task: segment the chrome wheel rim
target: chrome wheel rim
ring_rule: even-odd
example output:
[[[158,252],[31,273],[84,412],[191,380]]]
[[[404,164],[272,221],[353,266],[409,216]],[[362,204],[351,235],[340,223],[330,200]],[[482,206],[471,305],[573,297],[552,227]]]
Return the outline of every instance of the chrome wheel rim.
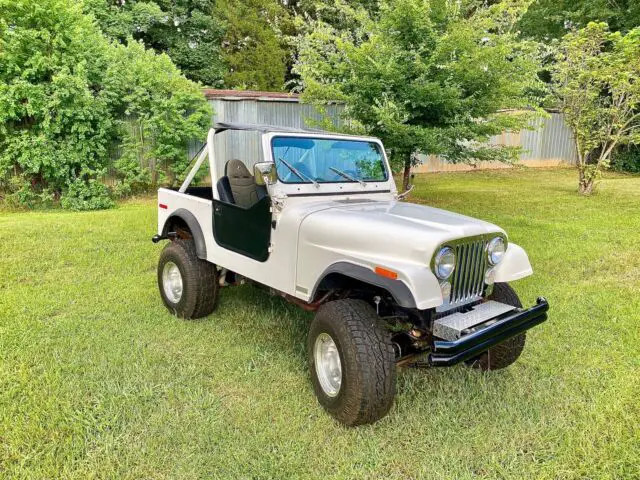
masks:
[[[314,355],[316,374],[322,389],[327,396],[332,397],[337,396],[340,390],[342,379],[342,371],[339,353],[336,345],[333,339],[327,333],[322,333],[315,339],[314,350]]]
[[[162,277],[164,291],[166,296],[172,303],[177,304],[181,299],[183,291],[183,283],[182,276],[178,267],[174,262],[167,262],[164,267]]]

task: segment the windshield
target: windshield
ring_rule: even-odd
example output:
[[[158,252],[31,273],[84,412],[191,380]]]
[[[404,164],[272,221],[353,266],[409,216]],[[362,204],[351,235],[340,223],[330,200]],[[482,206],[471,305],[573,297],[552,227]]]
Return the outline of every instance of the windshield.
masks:
[[[357,183],[386,181],[388,178],[381,150],[377,143],[367,141],[351,140],[324,139],[309,137],[273,137],[272,142],[272,150],[279,180],[284,183]]]

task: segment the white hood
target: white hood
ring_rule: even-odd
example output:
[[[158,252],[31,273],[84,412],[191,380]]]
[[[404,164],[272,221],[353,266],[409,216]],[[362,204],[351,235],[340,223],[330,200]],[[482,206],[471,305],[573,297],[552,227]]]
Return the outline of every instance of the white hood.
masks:
[[[384,257],[398,261],[418,262],[427,264],[438,246],[448,241],[482,234],[504,232],[498,227],[487,222],[432,207],[396,201],[374,201],[335,200],[328,202],[314,202],[306,207],[314,211],[304,218],[300,227],[300,242],[307,242],[321,248],[337,249],[346,254],[351,251],[355,256],[370,255],[379,259]]]

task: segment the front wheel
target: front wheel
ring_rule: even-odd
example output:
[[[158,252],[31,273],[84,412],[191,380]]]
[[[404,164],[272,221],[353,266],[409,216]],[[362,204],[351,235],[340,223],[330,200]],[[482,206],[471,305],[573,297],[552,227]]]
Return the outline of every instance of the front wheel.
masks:
[[[501,369],[507,367],[516,361],[519,357],[524,349],[526,338],[526,334],[523,332],[491,348],[477,357],[467,360],[465,363],[470,366],[485,371]],[[516,292],[506,283],[496,283],[490,296],[489,299],[505,304],[520,308],[522,305]]]
[[[396,380],[395,356],[389,333],[381,323],[374,309],[367,303],[360,300],[344,299],[326,303],[320,308],[311,325],[308,342],[309,361],[314,389],[319,402],[335,419],[348,426],[372,423],[383,417],[391,407],[395,396]]]
[[[189,319],[200,318],[209,315],[215,308],[218,296],[217,266],[197,257],[194,243],[190,240],[175,240],[166,245],[160,256],[157,273],[159,289],[163,302],[169,311],[179,317]]]

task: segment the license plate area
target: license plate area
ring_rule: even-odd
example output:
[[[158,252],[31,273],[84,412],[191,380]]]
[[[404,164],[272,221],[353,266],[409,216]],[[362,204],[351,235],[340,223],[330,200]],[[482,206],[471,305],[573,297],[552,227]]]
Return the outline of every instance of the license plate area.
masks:
[[[466,312],[457,312],[435,320],[433,326],[433,335],[444,340],[453,341],[458,339],[467,333],[473,328],[505,313],[515,310],[513,306],[491,300],[486,302],[475,305],[472,309]]]

